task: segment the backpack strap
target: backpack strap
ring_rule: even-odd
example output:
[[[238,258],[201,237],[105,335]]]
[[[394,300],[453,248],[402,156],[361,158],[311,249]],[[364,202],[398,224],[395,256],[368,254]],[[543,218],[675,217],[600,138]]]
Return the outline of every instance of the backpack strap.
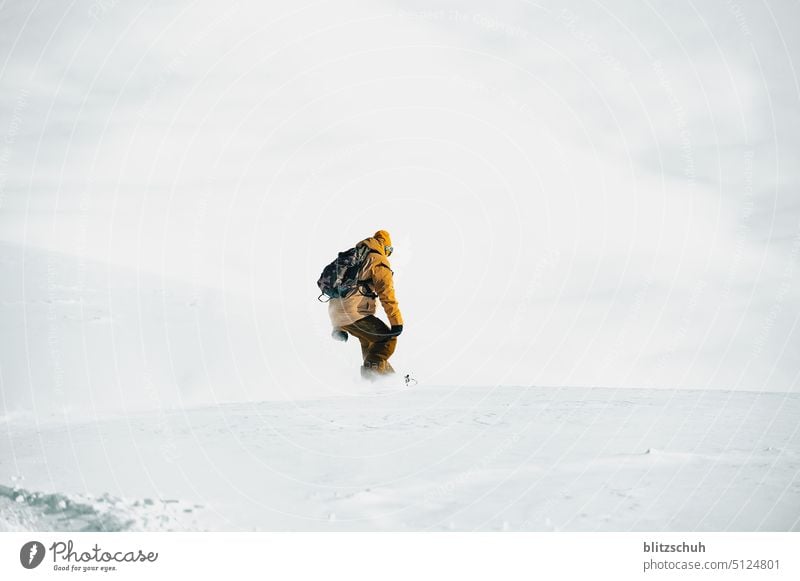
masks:
[[[357,285],[358,293],[369,298],[376,298],[379,296],[371,289],[372,282],[372,278],[362,279],[357,281]],[[362,268],[371,253],[381,254],[378,251],[368,248],[368,252],[364,255],[364,259],[362,263]]]

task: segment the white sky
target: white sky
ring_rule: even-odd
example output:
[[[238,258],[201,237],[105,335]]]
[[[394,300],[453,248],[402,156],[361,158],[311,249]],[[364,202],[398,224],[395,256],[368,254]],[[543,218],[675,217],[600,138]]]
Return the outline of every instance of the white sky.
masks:
[[[397,293],[408,325],[397,355],[400,366],[435,382],[684,387],[797,390],[800,354],[798,260],[800,249],[800,91],[798,85],[800,6],[795,2],[651,2],[633,3],[493,2],[124,2],[98,1],[5,3],[0,15],[0,240],[165,275],[169,278],[217,288],[280,315],[286,324],[264,331],[284,338],[310,378],[323,372],[313,363],[329,349],[318,345],[328,325],[325,308],[315,303],[317,275],[332,256],[382,227],[394,235]],[[295,346],[306,343],[308,356],[297,355]]]

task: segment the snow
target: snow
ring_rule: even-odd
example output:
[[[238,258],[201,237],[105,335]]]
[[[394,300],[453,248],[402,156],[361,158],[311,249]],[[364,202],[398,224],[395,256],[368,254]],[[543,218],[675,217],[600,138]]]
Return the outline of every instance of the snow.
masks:
[[[0,301],[0,528],[10,530],[306,530],[797,530],[800,515],[798,449],[800,327],[797,72],[800,37],[785,24],[800,21],[798,2],[743,3],[495,2],[348,1],[306,4],[242,0],[221,11],[217,1],[165,0],[153,8],[136,3],[46,0],[0,8]],[[335,344],[314,282],[332,256],[381,228],[391,231],[395,249],[391,260],[406,326],[391,363],[421,380],[412,388],[358,383],[358,344]]]
[[[203,507],[199,505],[187,505],[177,500],[155,500],[147,498],[130,502],[104,494],[95,497],[87,494],[68,494],[31,492],[17,486],[11,488],[0,485],[0,531],[105,531],[109,532],[131,530],[145,531],[174,530],[178,522],[185,521],[184,527],[196,526],[196,522],[191,519],[191,512]]]
[[[8,530],[78,530],[85,529],[140,530],[617,530],[800,530],[800,433],[797,428],[800,400],[797,394],[708,391],[632,390],[498,386],[467,387],[425,385],[376,395],[346,396],[298,402],[235,403],[158,413],[143,412],[85,422],[5,422],[0,430],[0,474],[18,479],[0,489],[2,524]]]

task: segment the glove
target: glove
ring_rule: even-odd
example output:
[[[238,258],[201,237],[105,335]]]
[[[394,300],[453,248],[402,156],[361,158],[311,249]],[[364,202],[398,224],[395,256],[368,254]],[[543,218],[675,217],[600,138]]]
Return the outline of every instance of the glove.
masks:
[[[348,339],[348,333],[340,329],[334,329],[331,334],[331,336],[334,340],[339,341],[346,342]]]
[[[394,336],[398,336],[402,333],[403,329],[403,325],[392,325],[389,335]]]

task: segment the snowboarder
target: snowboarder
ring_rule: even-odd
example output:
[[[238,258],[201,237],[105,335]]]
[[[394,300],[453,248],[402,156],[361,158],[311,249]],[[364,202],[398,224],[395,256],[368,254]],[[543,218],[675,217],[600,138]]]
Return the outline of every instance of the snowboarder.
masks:
[[[393,250],[390,234],[384,230],[379,230],[374,235],[358,243],[356,249],[365,246],[367,251],[364,261],[358,272],[358,291],[344,298],[331,298],[328,302],[328,311],[333,327],[332,336],[335,340],[347,341],[349,334],[356,337],[360,340],[363,364],[361,368],[362,378],[373,380],[379,376],[395,373],[388,360],[395,350],[397,338],[403,331],[403,321],[395,295],[393,283],[393,274],[388,259]],[[376,317],[376,298],[379,298],[391,326],[387,326],[380,318]]]

